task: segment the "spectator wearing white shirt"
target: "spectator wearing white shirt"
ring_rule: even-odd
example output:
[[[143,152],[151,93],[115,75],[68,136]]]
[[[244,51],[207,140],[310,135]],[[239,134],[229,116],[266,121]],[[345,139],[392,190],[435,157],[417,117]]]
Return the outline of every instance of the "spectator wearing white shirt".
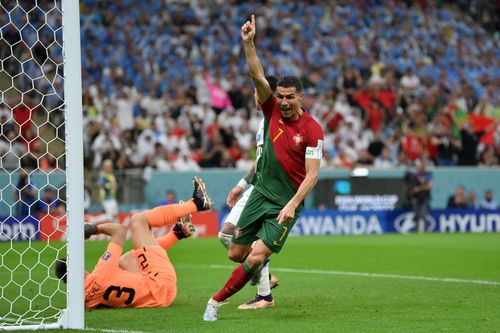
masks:
[[[127,130],[132,129],[134,124],[133,107],[135,97],[133,92],[129,91],[125,86],[121,91],[119,97],[114,100],[114,107],[116,110],[116,115],[119,121],[120,127],[123,131]]]
[[[498,209],[498,203],[493,199],[493,195],[492,191],[488,189],[484,193],[484,198],[481,202],[479,206],[482,209],[494,210]]]
[[[233,132],[237,132],[239,130],[243,123],[243,117],[232,108],[227,108],[219,114],[218,118],[218,122],[224,126],[225,127],[231,127],[233,130]]]
[[[416,92],[419,87],[421,82],[418,76],[416,76],[413,72],[411,68],[407,68],[404,74],[401,78],[400,82],[404,90],[409,93]]]
[[[344,121],[342,121],[340,125],[336,134],[340,139],[341,137],[341,144],[345,144],[346,142],[350,140],[354,141],[357,139],[358,131],[353,128],[353,123]]]
[[[353,163],[354,163],[358,160],[359,154],[358,156],[358,152],[355,147],[355,141],[352,139],[350,138],[345,141],[344,142],[340,147]]]
[[[17,169],[22,166],[20,164],[20,159],[22,155],[26,153],[26,147],[21,143],[16,140],[16,135],[15,131],[11,130],[6,134],[6,139],[2,133],[0,140],[0,161],[3,169],[11,171]]]
[[[153,164],[156,169],[160,171],[172,171],[172,167],[170,163],[169,158],[170,155],[163,145],[159,143],[156,143],[155,148],[155,152],[153,156],[152,155]]]
[[[122,145],[119,138],[114,135],[107,129],[103,129],[93,142],[91,149],[94,153],[94,162],[93,164],[94,168],[100,168],[102,162],[104,157],[117,157]]]
[[[259,129],[262,118],[262,112],[252,107],[250,117],[248,121],[249,126],[250,130],[254,133],[258,133],[257,132]]]
[[[248,121],[245,120],[236,136],[238,143],[242,150],[249,150],[253,147],[254,141],[255,140],[253,140],[255,136],[250,129]]]
[[[145,111],[148,116],[156,116],[162,113],[166,108],[166,106],[163,98],[158,98],[157,95],[157,91],[155,87],[154,87],[150,89],[149,94],[143,97],[140,102],[140,105]]]
[[[343,116],[344,118],[352,115],[352,110],[350,105],[347,99],[347,96],[343,93],[339,93],[337,96],[334,106],[334,110]]]
[[[242,170],[246,171],[250,169],[253,166],[254,162],[250,157],[249,151],[247,150],[242,150],[242,153],[240,158],[236,161],[235,166],[237,170]]]
[[[391,152],[389,148],[390,147],[384,146],[380,155],[375,159],[374,163],[374,167],[379,168],[391,168],[395,167],[395,163],[391,157]]]
[[[189,152],[185,151],[183,151],[178,155],[176,160],[173,162],[173,166],[174,170],[179,171],[184,171],[199,172],[201,169],[199,165],[192,159]]]
[[[148,156],[154,154],[155,146],[157,142],[156,137],[156,133],[150,129],[145,129],[139,136],[137,142],[138,143],[137,150],[138,152],[142,157],[144,159]]]

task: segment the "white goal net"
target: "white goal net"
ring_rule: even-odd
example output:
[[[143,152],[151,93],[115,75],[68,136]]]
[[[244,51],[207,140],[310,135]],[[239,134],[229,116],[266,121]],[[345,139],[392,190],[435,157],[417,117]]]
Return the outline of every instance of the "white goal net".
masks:
[[[83,328],[83,249],[82,224],[83,212],[77,202],[83,200],[83,165],[81,137],[81,93],[78,1],[34,0],[0,0],[0,330],[10,330],[63,327]],[[68,257],[68,277],[70,288],[55,276],[54,269],[56,258]],[[75,177],[81,181],[72,182]]]

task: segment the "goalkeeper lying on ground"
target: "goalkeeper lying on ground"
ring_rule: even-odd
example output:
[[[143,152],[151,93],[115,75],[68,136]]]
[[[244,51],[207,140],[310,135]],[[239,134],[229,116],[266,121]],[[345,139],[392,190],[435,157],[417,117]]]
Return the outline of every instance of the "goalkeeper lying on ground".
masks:
[[[85,224],[85,237],[87,238],[94,234],[108,234],[111,239],[105,252],[91,273],[85,272],[85,308],[92,308],[151,307],[167,307],[174,301],[177,291],[175,270],[165,250],[181,239],[190,236],[194,230],[189,215],[197,211],[203,211],[211,209],[211,202],[201,178],[193,177],[194,190],[192,199],[184,203],[161,206],[138,214],[134,214],[130,222],[131,238],[134,249],[122,255],[123,248],[127,231],[125,226],[114,223],[106,223],[97,225]],[[176,224],[170,232],[163,236],[155,239],[151,232],[150,227],[158,227],[168,224],[174,224],[178,219],[182,220]],[[59,259],[56,264],[56,276],[66,282],[66,259]]]

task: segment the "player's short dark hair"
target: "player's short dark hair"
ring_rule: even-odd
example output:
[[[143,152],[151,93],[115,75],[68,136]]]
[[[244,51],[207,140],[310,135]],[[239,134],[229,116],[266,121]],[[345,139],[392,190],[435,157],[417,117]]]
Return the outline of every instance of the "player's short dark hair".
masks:
[[[291,75],[287,76],[284,76],[279,79],[276,86],[280,86],[285,88],[294,87],[295,87],[297,92],[302,92],[303,88],[301,80],[298,77]]]
[[[271,75],[270,76],[266,76],[266,79],[268,82],[272,91],[275,92],[276,90],[277,85],[279,78],[275,76]]]
[[[66,258],[60,258],[56,260],[55,269],[55,273],[58,279],[62,280],[65,283],[67,283],[67,267]]]

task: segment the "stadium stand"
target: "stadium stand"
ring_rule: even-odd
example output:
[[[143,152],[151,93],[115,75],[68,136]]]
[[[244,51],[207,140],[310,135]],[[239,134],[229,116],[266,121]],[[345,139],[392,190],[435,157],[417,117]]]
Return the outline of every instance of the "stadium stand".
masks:
[[[293,74],[302,78],[305,88],[304,108],[323,123],[325,134],[325,157],[322,166],[351,168],[357,165],[392,167],[414,165],[416,160],[423,159],[437,166],[463,165],[498,166],[500,157],[500,39],[498,18],[499,6],[495,1],[340,1],[334,4],[317,1],[285,1],[233,2],[229,7],[225,1],[110,1],[82,0],[81,5],[83,91],[86,168],[96,170],[103,159],[112,158],[116,169],[147,168],[162,170],[193,170],[241,165],[255,153],[253,137],[259,122],[259,115],[253,105],[251,81],[247,77],[238,29],[252,12],[257,16],[258,44],[266,74],[278,75]],[[14,93],[5,95],[4,103],[14,110],[12,118],[1,104],[2,136],[19,136],[19,157],[28,149],[34,154],[44,152],[32,139],[34,129],[24,120],[42,118],[46,106],[62,105],[62,86],[58,78],[62,69],[48,61],[42,51],[37,54],[36,61],[22,63],[23,53],[30,50],[17,42],[20,34],[28,33],[19,16],[17,24],[2,25],[1,57],[5,72],[16,66],[23,66],[26,76],[38,78],[29,100],[18,101]],[[44,168],[57,168],[60,161],[54,152],[42,159]],[[50,44],[55,37],[42,29],[38,43]],[[50,113],[56,123],[62,115]],[[5,167],[9,165],[8,154],[3,156]],[[51,95],[44,99],[36,91]],[[23,75],[16,78],[22,86]],[[8,15],[3,10],[0,21]]]

